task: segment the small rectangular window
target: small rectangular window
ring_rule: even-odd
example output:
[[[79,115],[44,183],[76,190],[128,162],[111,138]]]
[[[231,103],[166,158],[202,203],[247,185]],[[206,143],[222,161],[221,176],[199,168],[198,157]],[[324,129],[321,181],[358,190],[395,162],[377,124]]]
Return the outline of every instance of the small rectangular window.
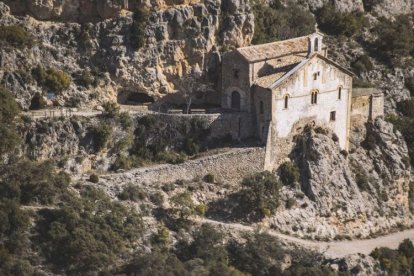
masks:
[[[331,111],[330,114],[330,121],[336,121],[336,111]]]

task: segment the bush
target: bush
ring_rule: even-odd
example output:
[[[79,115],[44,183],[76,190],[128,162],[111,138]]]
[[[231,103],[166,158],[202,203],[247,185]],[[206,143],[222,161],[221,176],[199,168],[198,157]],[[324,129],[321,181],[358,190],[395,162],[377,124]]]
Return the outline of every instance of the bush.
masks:
[[[186,154],[191,156],[199,153],[200,149],[200,147],[192,138],[188,138],[184,141],[184,145],[183,150],[184,150]]]
[[[142,219],[140,215],[117,202],[113,202],[101,191],[86,185],[80,192],[81,197],[69,196],[61,208],[53,209],[46,209],[39,212],[39,218],[37,229],[39,233],[39,240],[41,249],[46,259],[66,274],[75,275],[85,274],[89,275],[94,274],[116,264],[121,256],[131,251],[137,239],[141,237],[143,229]]]
[[[409,192],[408,197],[410,209],[411,212],[414,213],[414,182],[410,182],[409,187]]]
[[[296,5],[291,5],[285,7],[279,3],[275,3],[269,7],[257,1],[253,6],[253,10],[255,17],[255,30],[252,44],[259,44],[303,36],[314,32],[314,28],[315,22],[314,18],[310,12]]]
[[[122,126],[124,129],[128,129],[132,127],[133,123],[132,119],[128,112],[120,112],[119,117],[120,122]]]
[[[32,70],[32,74],[36,80],[38,84],[49,90],[54,92],[58,94],[69,88],[71,81],[71,79],[69,75],[63,71],[52,68],[48,68],[46,69],[40,66],[38,66]]]
[[[250,177],[245,178],[242,182],[242,190],[240,196],[240,200],[239,205],[240,209],[238,211],[243,213],[248,219],[252,218],[253,219],[262,218],[266,216],[270,215],[275,211],[279,204],[279,184],[275,175],[267,171],[265,172],[258,173]]]
[[[14,123],[15,119],[18,115],[20,111],[16,102],[15,99],[10,92],[1,86],[0,87],[0,142],[0,156],[6,153],[10,152],[19,145],[21,141]]]
[[[298,182],[300,181],[300,170],[298,166],[294,163],[289,161],[280,165],[279,170],[279,175],[281,180],[284,185],[288,185],[293,186]]]
[[[414,97],[414,77],[410,77],[405,79],[405,87],[409,90],[411,98],[412,97]]]
[[[162,193],[161,192],[157,192],[150,195],[150,201],[154,204],[158,206],[161,206],[162,205],[164,201],[164,197]]]
[[[23,204],[50,204],[57,203],[63,195],[70,182],[69,176],[65,173],[61,172],[57,173],[53,167],[53,163],[49,161],[41,163],[37,163],[28,161],[23,161],[12,165],[0,167],[0,198],[6,198],[15,200]]]
[[[361,32],[362,28],[367,26],[368,22],[362,13],[342,13],[336,10],[332,4],[327,4],[320,9],[316,12],[316,16],[318,24],[321,30],[331,35],[339,36],[340,35],[344,35],[350,37]]]
[[[147,26],[149,19],[149,12],[147,9],[143,8],[139,8],[134,13],[133,18],[133,22],[131,26],[130,37],[130,41],[131,47],[135,50],[137,50],[145,46],[145,41],[146,37],[145,30]]]
[[[138,157],[134,155],[130,155],[118,154],[116,159],[114,163],[112,165],[110,169],[114,171],[123,170],[129,170],[133,168],[137,168],[142,166],[144,164],[141,158]]]
[[[94,142],[95,151],[97,152],[101,151],[106,148],[111,139],[112,133],[112,127],[109,125],[105,123],[101,123],[100,125],[94,126],[91,128],[90,132],[92,136],[92,138]]]
[[[395,17],[395,20],[391,20],[382,18],[374,29],[374,32],[378,37],[374,45],[378,51],[377,55],[391,62],[393,58],[398,59],[410,56],[414,48],[414,35],[412,21],[411,23],[412,18],[407,15],[400,15]]]
[[[353,81],[353,87],[356,88],[372,88],[374,87],[373,84],[367,81],[363,80],[359,78],[354,78]]]
[[[286,202],[285,208],[286,207],[288,209],[290,209],[296,205],[297,203],[296,199],[292,198],[289,198]]]
[[[6,45],[21,48],[27,47],[31,47],[33,43],[33,40],[30,34],[20,26],[16,25],[12,25],[14,26],[0,26],[0,45]]]
[[[412,270],[414,263],[413,254],[414,250],[412,242],[408,240],[404,240],[400,245],[398,250],[394,250],[387,248],[376,248],[370,255],[379,261],[382,269],[388,272],[389,275],[411,275]]]
[[[363,73],[368,72],[374,69],[374,67],[368,55],[360,55],[356,60],[351,63],[351,66],[353,70],[357,75],[361,75]]]
[[[412,119],[414,119],[414,99],[410,99],[408,100],[404,100],[397,103],[397,110],[403,114],[403,115]]]
[[[118,104],[114,102],[107,102],[103,104],[104,112],[103,110],[103,115],[109,118],[115,118],[119,117],[120,113],[120,108]]]
[[[411,165],[414,166],[414,128],[412,127],[414,124],[414,118],[412,118],[405,116],[400,117],[396,116],[390,116],[389,115],[388,120],[393,123],[395,128],[402,133],[403,136],[407,144],[409,156],[410,157]],[[406,110],[408,111],[403,111],[408,114],[410,111]]]
[[[162,151],[157,154],[155,158],[157,162],[165,162],[171,164],[180,164],[184,162],[186,157],[181,154],[171,151]]]
[[[128,200],[137,202],[140,201],[144,200],[147,196],[145,192],[139,187],[136,185],[131,184],[127,184],[123,189],[121,193],[119,195],[118,193],[118,198],[122,200]]]
[[[99,176],[96,174],[94,173],[90,175],[89,180],[90,182],[94,183],[98,183],[99,181]]]
[[[354,164],[352,163],[353,170],[355,175],[355,180],[357,185],[361,191],[369,191],[370,188],[368,178],[364,169],[359,166],[358,164]]]
[[[173,215],[177,216],[180,220],[184,221],[188,220],[189,217],[194,215],[198,215],[202,216],[207,210],[207,206],[203,205],[204,204],[196,205],[192,199],[191,194],[190,192],[186,191],[181,193],[177,194],[170,199],[171,208],[170,210]]]
[[[159,246],[164,247],[168,246],[172,242],[171,237],[169,230],[165,227],[164,223],[161,223],[156,234],[153,235],[152,240],[153,243]]]
[[[204,176],[204,181],[208,183],[214,183],[215,181],[215,176],[212,174],[208,174]]]
[[[96,86],[96,83],[94,78],[89,70],[83,70],[78,79],[78,83],[86,88],[88,88],[92,86]]]

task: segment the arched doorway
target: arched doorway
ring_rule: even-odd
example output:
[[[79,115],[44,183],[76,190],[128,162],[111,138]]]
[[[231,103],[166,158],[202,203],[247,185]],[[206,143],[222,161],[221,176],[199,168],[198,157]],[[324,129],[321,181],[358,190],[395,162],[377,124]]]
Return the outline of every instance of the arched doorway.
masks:
[[[233,109],[240,110],[241,105],[240,101],[241,103],[241,98],[239,92],[235,91],[233,91],[231,95],[231,108]]]

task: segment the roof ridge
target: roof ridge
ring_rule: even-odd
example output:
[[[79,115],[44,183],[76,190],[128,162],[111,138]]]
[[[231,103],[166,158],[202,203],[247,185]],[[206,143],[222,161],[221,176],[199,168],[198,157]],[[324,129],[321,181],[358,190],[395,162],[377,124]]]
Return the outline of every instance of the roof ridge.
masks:
[[[242,47],[236,49],[237,51],[239,50],[243,50],[245,49],[258,47],[267,46],[274,44],[282,43],[283,42],[287,42],[295,40],[297,40],[305,38],[309,38],[309,37],[311,34],[303,36],[292,38],[284,40],[275,41],[266,43],[253,45]]]

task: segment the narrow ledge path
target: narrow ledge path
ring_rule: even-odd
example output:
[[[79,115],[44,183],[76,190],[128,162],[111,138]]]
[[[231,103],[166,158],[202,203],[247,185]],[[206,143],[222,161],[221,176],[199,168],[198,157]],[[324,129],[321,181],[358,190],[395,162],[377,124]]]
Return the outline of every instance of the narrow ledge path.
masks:
[[[409,239],[414,242],[414,229],[410,229],[393,233],[375,238],[372,239],[356,240],[334,241],[330,242],[321,242],[303,239],[279,233],[270,229],[267,229],[262,231],[283,241],[288,242],[310,249],[324,253],[327,258],[342,258],[346,256],[359,253],[369,255],[376,247],[387,247],[393,249],[397,249],[399,244],[405,239]],[[257,230],[257,228],[253,226],[244,225],[236,223],[229,223],[217,221],[205,218],[203,218],[200,222],[212,224],[224,229],[232,230],[253,232]]]

